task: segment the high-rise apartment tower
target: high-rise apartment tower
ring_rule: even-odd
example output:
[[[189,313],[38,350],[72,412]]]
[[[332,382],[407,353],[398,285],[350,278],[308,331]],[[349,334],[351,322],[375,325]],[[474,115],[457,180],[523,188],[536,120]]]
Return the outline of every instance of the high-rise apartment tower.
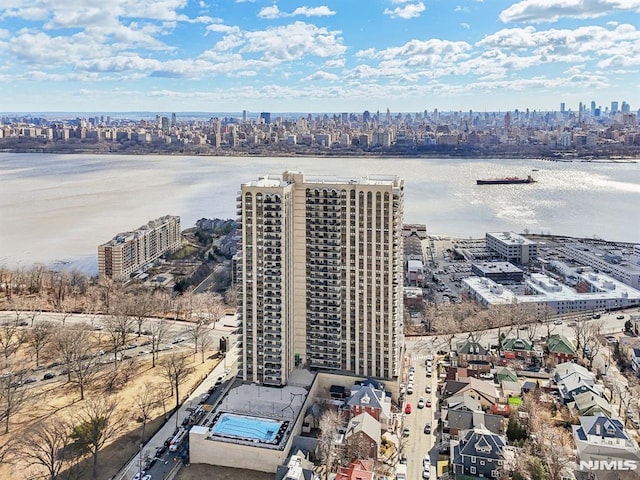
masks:
[[[241,370],[245,380],[272,385],[285,385],[290,372],[297,367],[338,371],[386,379],[398,377],[402,343],[402,244],[403,180],[397,177],[373,176],[363,178],[309,177],[297,172],[286,172],[279,176],[267,176],[242,185],[237,199],[242,227],[241,313],[243,325],[243,357]]]

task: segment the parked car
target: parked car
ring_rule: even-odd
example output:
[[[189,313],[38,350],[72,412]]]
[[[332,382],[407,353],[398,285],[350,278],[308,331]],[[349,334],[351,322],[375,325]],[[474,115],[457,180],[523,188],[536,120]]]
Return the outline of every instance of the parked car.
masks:
[[[431,385],[427,385],[425,388],[425,393],[430,394],[431,394],[432,390],[432,389]]]
[[[427,408],[431,408],[432,404],[431,400],[428,399],[425,404],[425,405]]]
[[[409,427],[404,427],[403,431],[403,435],[404,437],[408,437],[410,435],[410,431]]]
[[[625,316],[623,315],[617,315],[616,318],[617,319],[621,320],[625,318]]]
[[[427,434],[431,434],[431,424],[427,422],[424,428],[424,433]]]
[[[414,388],[413,384],[411,382],[407,387],[406,391],[408,395],[409,394],[413,394]]]
[[[431,467],[430,457],[428,453],[426,453],[423,459],[423,469],[427,469]]]
[[[420,409],[424,408],[425,404],[425,401],[423,397],[420,397],[418,403],[417,402],[417,407]]]
[[[410,403],[407,403],[405,406],[405,414],[410,414],[412,411],[412,407]]]
[[[430,479],[430,468],[426,469],[423,469],[422,478],[425,479]]]
[[[55,374],[51,372],[44,373],[43,380],[47,380],[51,379],[55,377]]]

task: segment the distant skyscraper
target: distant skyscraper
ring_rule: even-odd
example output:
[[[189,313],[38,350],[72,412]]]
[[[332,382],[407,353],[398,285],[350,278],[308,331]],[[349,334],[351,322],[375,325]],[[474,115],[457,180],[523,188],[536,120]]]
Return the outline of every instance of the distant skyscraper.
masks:
[[[243,327],[243,359],[241,369],[245,381],[276,385],[286,384],[288,376],[295,366],[350,372],[359,375],[388,379],[398,378],[402,343],[402,242],[403,180],[397,177],[340,178],[336,177],[306,177],[300,172],[286,172],[281,176],[267,176],[242,185],[238,203],[242,226],[242,245],[241,312]]]
[[[172,113],[171,118],[171,127],[175,127],[177,125],[177,121],[176,114],[174,113]]]
[[[611,114],[614,115],[618,112],[618,107],[619,105],[617,101],[612,101],[611,104]]]
[[[264,122],[265,124],[270,125],[271,123],[271,113],[269,112],[262,112],[260,113],[260,117]]]
[[[245,123],[247,122],[247,111],[245,110],[243,110],[242,115],[242,122]]]
[[[630,113],[630,105],[625,101],[623,101],[621,107],[621,112],[626,114]]]
[[[563,101],[560,105],[560,111],[561,113],[565,113],[565,104]]]
[[[511,124],[511,116],[510,112],[506,112],[504,119],[504,123],[505,127],[507,130],[510,128]]]
[[[367,110],[366,109],[363,113],[363,122],[369,122],[371,119],[371,115],[369,111]]]
[[[596,102],[591,100],[590,109],[591,116],[595,116],[596,104]]]

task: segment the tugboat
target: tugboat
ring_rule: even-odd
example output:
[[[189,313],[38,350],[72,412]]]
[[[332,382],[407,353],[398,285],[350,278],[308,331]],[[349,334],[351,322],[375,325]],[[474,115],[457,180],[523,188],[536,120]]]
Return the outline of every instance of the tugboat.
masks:
[[[487,179],[477,179],[476,181],[477,185],[484,185],[507,184],[524,184],[535,183],[535,181],[530,175],[525,178],[514,177],[510,177]]]

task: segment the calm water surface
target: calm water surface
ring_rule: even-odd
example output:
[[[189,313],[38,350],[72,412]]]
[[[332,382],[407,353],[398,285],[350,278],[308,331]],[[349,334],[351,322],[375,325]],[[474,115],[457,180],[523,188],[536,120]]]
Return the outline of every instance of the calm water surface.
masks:
[[[620,163],[551,162],[539,160],[522,160],[381,158],[273,158],[14,154],[0,153],[0,264],[11,265],[66,261],[88,273],[97,272],[97,246],[120,232],[136,228],[151,219],[167,214],[181,215],[182,229],[192,226],[201,217],[236,218],[235,196],[240,184],[268,173],[281,173],[285,170],[299,170],[310,175],[324,174],[363,177],[368,174],[391,174],[405,177],[405,222],[425,223],[430,233],[464,237],[482,237],[486,231],[505,230],[539,232],[589,237],[596,236],[612,240],[640,242],[640,164]],[[532,174],[538,183],[527,185],[476,186],[475,179],[498,176],[524,176]]]

